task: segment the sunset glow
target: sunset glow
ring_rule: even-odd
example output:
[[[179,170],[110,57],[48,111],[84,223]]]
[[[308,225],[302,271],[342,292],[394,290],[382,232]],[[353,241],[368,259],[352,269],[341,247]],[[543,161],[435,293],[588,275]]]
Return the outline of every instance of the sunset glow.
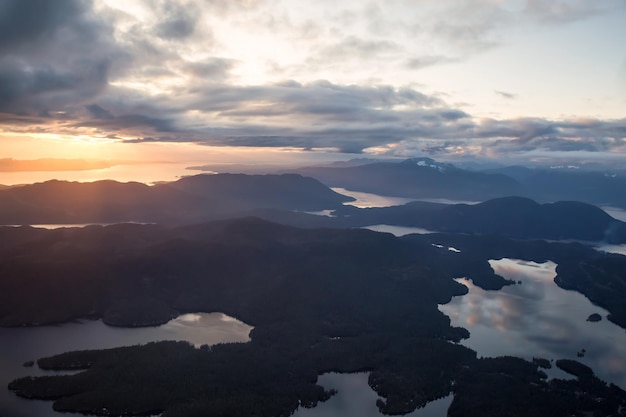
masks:
[[[10,1],[0,5],[0,22],[5,29],[0,35],[0,98],[0,159],[32,160],[46,158],[101,160],[116,165],[163,162],[193,165],[208,163],[311,163],[359,157],[398,158],[427,156],[451,162],[473,160],[512,164],[522,161],[542,164],[605,161],[610,167],[626,163],[626,56],[624,50],[626,7],[623,1],[506,0],[357,2],[221,1],[73,0],[39,6]],[[0,184],[20,182],[17,175],[0,173]],[[84,179],[98,178],[93,172]],[[49,173],[50,178],[66,175]]]

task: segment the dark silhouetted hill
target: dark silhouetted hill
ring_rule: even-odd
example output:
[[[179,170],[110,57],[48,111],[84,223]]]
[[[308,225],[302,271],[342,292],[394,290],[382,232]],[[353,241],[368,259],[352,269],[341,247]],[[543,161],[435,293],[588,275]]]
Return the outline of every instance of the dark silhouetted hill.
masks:
[[[344,206],[333,212],[333,217],[315,216],[302,213],[288,213],[277,211],[255,211],[255,214],[268,220],[300,227],[359,227],[382,224],[398,226],[417,227],[440,232],[494,235],[525,239],[604,241],[610,243],[626,243],[626,223],[613,218],[600,208],[589,204],[577,202],[561,202],[541,204],[525,197],[503,197],[474,205],[460,204],[447,204],[423,202],[412,202],[399,206],[360,209],[352,206]]]
[[[190,177],[186,177],[165,186],[174,188],[188,193],[226,202],[240,210],[254,208],[279,208],[283,209],[316,211],[336,207],[344,202],[353,201],[351,197],[344,196],[333,191],[315,179],[295,174],[269,175],[219,174],[215,175],[198,175]]]
[[[626,176],[622,173],[605,172],[563,168],[545,169],[534,169],[518,166],[509,167],[485,171],[487,173],[496,173],[506,175],[518,181],[527,190],[530,196],[539,201],[575,200],[597,205],[605,205],[626,208]]]
[[[524,195],[525,189],[513,178],[501,174],[476,172],[460,169],[451,164],[440,163],[428,158],[407,159],[401,163],[391,162],[384,162],[345,167],[313,167],[301,168],[296,172],[319,179],[323,183],[332,187],[340,187],[355,191],[367,192],[382,195],[415,198],[440,198],[482,201],[491,198],[512,195]]]
[[[122,183],[108,180],[89,183],[68,182],[55,180],[0,190],[0,224],[88,223],[143,222],[190,223],[222,217],[257,208],[268,208],[288,210],[307,210],[312,211],[337,208],[343,202],[352,199],[336,193],[316,180],[298,175],[243,175],[219,174],[188,177],[175,182],[149,186],[137,182]]]

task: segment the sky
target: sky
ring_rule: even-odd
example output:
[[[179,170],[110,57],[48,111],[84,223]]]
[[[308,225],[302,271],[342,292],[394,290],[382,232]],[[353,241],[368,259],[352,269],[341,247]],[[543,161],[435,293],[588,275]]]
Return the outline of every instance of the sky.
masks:
[[[0,5],[0,185],[76,173],[75,178],[94,179],[101,175],[160,176],[147,168],[147,164],[169,164],[182,176],[185,166],[222,163],[271,164],[309,164],[355,158],[402,158],[426,156],[451,162],[490,161],[501,164],[593,163],[626,167],[626,0],[393,0],[385,1],[213,0],[1,0]]]

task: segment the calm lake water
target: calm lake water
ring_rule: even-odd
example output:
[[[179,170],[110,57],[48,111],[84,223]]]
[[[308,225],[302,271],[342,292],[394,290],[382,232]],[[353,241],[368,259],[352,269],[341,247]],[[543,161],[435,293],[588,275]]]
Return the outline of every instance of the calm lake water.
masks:
[[[556,264],[548,262],[542,264],[510,259],[489,261],[497,274],[523,283],[505,287],[499,291],[484,291],[466,280],[458,280],[470,289],[467,295],[453,298],[450,303],[440,306],[440,310],[450,317],[453,325],[465,327],[472,335],[462,343],[477,351],[479,356],[489,357],[511,355],[527,358],[538,357],[554,360],[564,358],[575,359],[592,367],[600,378],[626,388],[626,331],[606,320],[607,311],[594,305],[581,294],[559,288],[554,282]],[[598,313],[604,318],[596,323],[586,321],[591,313]],[[577,354],[582,349],[586,350],[585,356],[578,359]],[[563,377],[555,371],[552,376]]]
[[[335,389],[338,393],[326,401],[313,408],[299,408],[292,416],[296,417],[383,417],[376,406],[376,400],[380,398],[368,385],[368,373],[341,374],[335,373],[329,373],[318,376],[318,383],[327,389]],[[452,394],[444,398],[429,403],[424,407],[406,415],[412,417],[445,417],[453,398]]]
[[[365,229],[380,232],[390,233],[398,237],[410,234],[424,234],[437,233],[427,229],[416,227],[409,227],[380,224],[378,225],[374,225],[362,227]]]
[[[626,210],[619,208],[607,206],[602,206],[601,208],[607,213],[613,217],[614,218],[621,221],[626,222]]]
[[[0,328],[0,388],[0,416],[5,417],[59,417],[69,415],[53,412],[51,401],[26,400],[18,397],[6,389],[8,383],[15,378],[26,376],[50,375],[54,372],[40,370],[36,365],[32,367],[22,367],[24,362],[73,350],[99,349],[133,345],[165,340],[180,340],[187,341],[195,345],[235,342],[248,342],[251,327],[240,321],[221,313],[199,313],[182,315],[161,326],[140,328],[124,328],[107,326],[100,321],[81,321],[55,326],[25,327],[19,328]]]
[[[344,203],[345,205],[349,205],[361,208],[386,207],[398,205],[402,205],[415,200],[416,199],[398,197],[386,196],[362,192],[352,191],[337,187],[333,187],[332,190],[338,193],[354,198],[355,201]]]
[[[599,244],[595,246],[594,246],[597,250],[606,252],[619,254],[626,255],[626,244],[619,245],[603,244]]]

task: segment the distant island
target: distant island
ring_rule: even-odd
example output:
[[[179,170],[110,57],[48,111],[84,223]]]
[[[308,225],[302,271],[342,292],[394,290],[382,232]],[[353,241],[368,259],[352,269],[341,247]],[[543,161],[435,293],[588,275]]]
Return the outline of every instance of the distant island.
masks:
[[[212,174],[202,174],[183,178],[174,182],[157,184],[152,186],[135,182],[123,183],[109,180],[84,183],[52,180],[46,182],[5,188],[0,190],[0,224],[11,225],[61,223],[112,223],[127,222],[192,223],[228,217],[254,209],[272,209],[310,211],[339,208],[343,202],[352,202],[353,198],[336,193],[316,180],[295,174],[274,175]]]
[[[623,171],[618,173],[609,173],[602,171],[568,170],[553,168],[536,169],[518,166],[481,170],[463,169],[449,163],[438,162],[430,158],[410,158],[403,161],[378,161],[344,165],[308,167],[283,171],[298,173],[316,178],[328,186],[383,195],[405,197],[418,199],[429,198],[482,201],[489,199],[514,195],[528,197],[542,202],[563,201],[579,201],[591,204],[612,206],[626,208],[626,177]]]
[[[223,174],[205,174],[182,178],[178,181],[150,186],[139,183],[121,183],[113,181],[100,181],[89,183],[54,181],[0,189],[0,224],[10,225],[33,224],[67,224],[135,222],[181,225],[238,217],[252,216],[287,225],[310,228],[329,227],[336,228],[359,227],[380,224],[420,227],[439,232],[508,236],[513,238],[534,239],[602,241],[618,244],[626,242],[626,223],[616,220],[601,209],[589,204],[573,201],[562,201],[540,204],[526,197],[510,196],[491,199],[475,205],[461,204],[445,204],[415,201],[399,206],[361,209],[345,204],[354,198],[337,193],[315,179],[297,174],[267,175]],[[321,216],[310,213],[325,211],[332,216]]]
[[[360,227],[381,224],[424,228],[433,231],[449,233],[465,233],[481,235],[496,235],[524,239],[575,240],[599,242],[603,241],[617,244],[626,242],[626,223],[613,218],[600,208],[584,203],[570,201],[540,204],[530,199],[522,197],[502,197],[474,205],[462,204],[445,204],[415,201],[399,206],[360,209],[352,206],[343,206],[332,212],[330,217],[313,216],[302,213],[289,213],[273,210],[257,210],[252,213],[268,220],[301,227]]]
[[[602,320],[602,316],[601,315],[597,313],[594,313],[588,316],[587,321],[592,322],[598,322]]]

